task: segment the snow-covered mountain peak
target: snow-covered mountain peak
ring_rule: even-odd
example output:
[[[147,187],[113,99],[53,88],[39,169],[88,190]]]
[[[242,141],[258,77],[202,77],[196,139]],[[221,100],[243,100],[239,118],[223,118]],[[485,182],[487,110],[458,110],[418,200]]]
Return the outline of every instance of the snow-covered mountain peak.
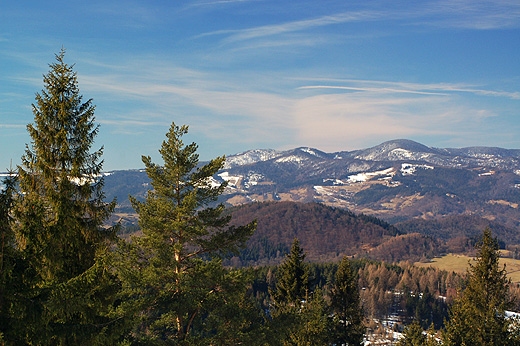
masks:
[[[437,153],[437,150],[411,140],[401,139],[388,141],[374,147],[358,151],[355,156],[358,159],[377,161],[388,160],[394,161],[395,160],[419,159],[427,157],[431,154]]]
[[[224,169],[229,169],[234,167],[246,165],[269,160],[278,157],[282,155],[282,152],[276,150],[270,149],[254,149],[237,154],[228,156],[226,157],[226,161],[224,165]]]
[[[327,157],[327,154],[317,149],[308,147],[301,147],[296,149],[297,150],[306,153],[310,155],[315,156],[320,158]]]
[[[400,161],[414,161],[446,167],[491,167],[511,170],[520,167],[520,150],[482,147],[473,147],[456,149],[448,148],[439,148],[429,147],[415,141],[403,139],[398,139],[385,142],[379,145],[365,149],[332,153],[327,153],[311,147],[301,147],[289,150],[281,151],[270,149],[261,149],[251,150],[227,157],[224,169],[228,169],[273,160],[278,164],[283,163],[297,163],[301,165],[304,161],[311,165],[322,164],[333,160],[343,165],[348,162],[350,172],[361,171],[354,166],[367,164],[370,166],[377,162]]]

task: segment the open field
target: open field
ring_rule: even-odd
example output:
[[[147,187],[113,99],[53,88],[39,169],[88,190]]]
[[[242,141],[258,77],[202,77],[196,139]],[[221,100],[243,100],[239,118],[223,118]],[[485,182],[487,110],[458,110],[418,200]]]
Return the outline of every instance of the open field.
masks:
[[[425,263],[420,263],[418,262],[414,264],[419,267],[435,267],[443,270],[459,272],[465,272],[468,267],[468,263],[470,262],[474,263],[474,258],[465,255],[453,254],[448,254],[442,257],[434,258],[431,262]],[[516,260],[511,258],[500,258],[500,264],[503,265],[505,264],[508,275],[512,281],[517,283],[520,282],[520,260]]]

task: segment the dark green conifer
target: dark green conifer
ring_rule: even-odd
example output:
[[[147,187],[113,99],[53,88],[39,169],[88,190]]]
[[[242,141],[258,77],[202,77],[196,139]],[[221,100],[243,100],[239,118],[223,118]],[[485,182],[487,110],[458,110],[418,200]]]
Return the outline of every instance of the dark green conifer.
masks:
[[[500,268],[499,261],[500,254],[497,240],[493,238],[490,230],[486,229],[479,244],[476,264],[470,264],[466,287],[459,298],[455,302],[451,308],[444,335],[444,345],[518,345],[520,340],[516,339],[510,328],[510,322],[504,313],[511,305],[511,298],[509,294],[510,281],[507,277],[505,267]]]
[[[100,127],[94,121],[94,107],[91,100],[84,101],[78,87],[77,76],[72,67],[64,62],[65,51],[61,50],[44,79],[44,88],[36,97],[36,104],[33,104],[34,123],[27,126],[32,143],[27,146],[18,170],[20,191],[14,212],[17,246],[23,257],[26,267],[23,277],[24,286],[30,288],[30,293],[25,298],[25,311],[19,315],[26,328],[25,334],[29,343],[66,344],[77,344],[94,343],[95,337],[104,334],[103,326],[109,321],[102,316],[107,302],[100,286],[105,282],[100,275],[104,271],[99,260],[102,253],[106,251],[115,235],[115,228],[104,228],[103,224],[114,208],[115,202],[108,204],[104,202],[101,154],[104,150],[90,151]]]
[[[298,239],[294,239],[290,252],[285,259],[279,266],[276,275],[275,289],[271,291],[272,304],[271,311],[273,318],[270,324],[271,336],[270,345],[325,345],[330,341],[330,330],[329,309],[321,289],[311,290],[309,275],[309,266],[305,261],[305,254],[299,243]]]
[[[15,243],[15,235],[12,228],[12,210],[14,202],[14,197],[16,189],[16,175],[13,172],[3,180],[3,188],[0,194],[0,344],[10,343],[15,339],[17,334],[15,330],[18,328],[15,316],[18,313],[19,303],[17,296],[21,291],[20,279],[21,267],[22,265],[20,255]]]
[[[363,322],[363,312],[359,292],[357,275],[352,268],[347,257],[343,257],[339,265],[336,273],[334,285],[331,290],[331,305],[333,316],[333,327],[334,342],[343,345],[358,345],[362,342],[365,329]]]
[[[285,345],[303,346],[322,345],[326,345],[330,344],[331,338],[330,332],[331,328],[329,316],[329,308],[321,289],[318,288],[308,295],[308,299],[302,304],[300,311],[293,311],[295,323],[290,328],[287,339],[281,341]]]
[[[230,226],[231,216],[223,214],[225,208],[222,204],[211,206],[225,189],[226,183],[218,184],[212,178],[223,166],[225,158],[220,157],[200,166],[196,143],[185,145],[181,139],[188,131],[188,126],[177,126],[173,122],[159,151],[164,164],[154,164],[149,156],[142,157],[153,188],[143,202],[131,197],[132,205],[138,213],[142,236],[134,237],[131,243],[121,242],[116,262],[118,274],[123,284],[121,315],[131,319],[131,339],[139,343],[154,343],[163,344],[179,342],[193,342],[208,343],[212,338],[227,339],[223,334],[232,329],[228,326],[211,324],[219,319],[217,314],[232,311],[231,304],[235,304],[245,290],[244,281],[240,274],[223,268],[219,256],[235,251],[244,244],[256,228],[256,221],[243,226]],[[238,326],[232,333],[239,335],[240,331]]]
[[[397,346],[427,346],[427,337],[424,332],[420,324],[416,319],[412,323],[406,326],[403,332],[403,338],[399,340]]]
[[[305,261],[305,254],[299,243],[299,239],[294,239],[290,252],[285,259],[283,263],[279,266],[276,276],[276,283],[275,290],[271,294],[274,301],[274,306],[275,310],[281,310],[299,308],[304,300],[306,300],[309,293],[309,268]]]

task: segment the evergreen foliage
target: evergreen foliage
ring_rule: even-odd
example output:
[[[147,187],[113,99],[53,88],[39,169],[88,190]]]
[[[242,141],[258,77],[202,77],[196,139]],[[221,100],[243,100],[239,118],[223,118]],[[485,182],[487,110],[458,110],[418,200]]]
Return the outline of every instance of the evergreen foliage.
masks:
[[[101,154],[104,150],[90,151],[99,128],[94,121],[94,107],[91,100],[84,101],[79,91],[77,77],[72,67],[64,62],[65,51],[61,50],[44,79],[44,88],[36,97],[36,104],[33,103],[34,123],[27,126],[32,142],[28,145],[22,158],[22,165],[18,167],[19,190],[13,213],[17,247],[24,261],[22,280],[23,309],[16,317],[22,320],[18,325],[26,329],[23,333],[28,343],[73,344],[93,344],[104,335],[104,327],[109,321],[105,315],[110,297],[105,290],[111,286],[109,278],[103,276],[105,272],[101,259],[115,237],[116,227],[106,228],[102,225],[114,209],[115,201],[108,204],[104,202]]]
[[[305,346],[322,345],[326,345],[330,344],[331,338],[331,321],[328,315],[329,307],[324,298],[324,293],[318,288],[308,295],[308,299],[303,303],[299,311],[294,311],[292,317],[295,322],[290,328],[287,339],[282,341],[283,345]]]
[[[15,243],[15,235],[12,226],[12,217],[11,213],[14,202],[14,198],[17,178],[13,171],[3,181],[4,188],[0,193],[0,345],[5,341],[15,340],[16,336],[16,320],[13,316],[18,312],[19,304],[16,298],[17,293],[21,292],[19,272],[19,267],[22,265],[19,251],[17,251]]]
[[[440,340],[437,339],[433,323],[425,333],[421,325],[418,321],[414,321],[405,327],[403,333],[403,338],[398,341],[397,346],[440,346],[441,344]]]
[[[344,256],[338,267],[335,278],[334,284],[331,290],[330,299],[334,322],[333,336],[335,344],[346,345],[360,345],[363,340],[363,336],[365,330],[363,322],[363,311],[361,307],[361,302],[359,292],[357,275],[352,268],[349,259]]]
[[[278,266],[274,288],[270,290],[272,304],[270,308],[273,319],[270,324],[274,337],[270,344],[291,345],[314,345],[327,343],[329,331],[328,307],[324,299],[323,292],[319,289],[312,291],[309,276],[309,266],[305,261],[305,254],[299,243],[299,239],[295,238],[290,251],[283,262]]]
[[[511,305],[509,290],[510,281],[507,277],[505,268],[499,268],[499,249],[497,240],[493,238],[490,229],[485,229],[478,250],[476,264],[470,264],[466,287],[461,297],[456,300],[451,308],[444,336],[444,345],[520,345],[520,340],[515,336],[510,328],[511,323],[506,316],[505,312]]]
[[[229,226],[231,216],[223,214],[224,205],[210,206],[224,190],[226,184],[214,185],[211,178],[223,166],[225,158],[219,157],[202,166],[199,163],[196,143],[184,145],[181,137],[189,131],[187,126],[177,126],[173,122],[159,151],[164,162],[163,166],[153,163],[149,156],[142,157],[153,188],[143,202],[131,197],[132,204],[139,215],[139,224],[143,234],[128,243],[122,241],[116,254],[117,273],[123,285],[121,296],[122,303],[117,313],[129,319],[130,339],[139,344],[208,343],[212,340],[229,340],[228,337],[236,337],[247,330],[256,318],[246,319],[244,314],[251,310],[254,315],[254,307],[247,304],[247,298],[243,297],[246,283],[238,271],[224,269],[219,257],[238,250],[255,230],[256,225],[254,221],[242,226]],[[224,321],[221,315],[229,315],[232,311],[237,312],[232,320]],[[253,310],[244,309],[238,314],[238,301]],[[236,328],[231,328],[229,322]]]
[[[403,334],[403,338],[398,342],[397,346],[425,346],[427,338],[423,331],[421,325],[417,322],[419,321],[415,321],[404,328]]]
[[[309,278],[309,268],[305,261],[305,254],[299,243],[299,239],[294,239],[291,249],[284,262],[280,264],[277,274],[276,289],[271,293],[274,303],[275,310],[281,310],[299,308],[308,297],[310,285]]]

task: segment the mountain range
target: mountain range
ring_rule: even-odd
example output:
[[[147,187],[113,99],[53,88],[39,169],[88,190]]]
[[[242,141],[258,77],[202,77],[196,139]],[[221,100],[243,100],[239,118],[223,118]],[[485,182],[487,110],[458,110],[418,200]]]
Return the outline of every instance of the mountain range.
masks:
[[[410,140],[401,139],[385,142],[375,147],[359,150],[328,153],[314,148],[302,147],[284,151],[255,149],[234,155],[227,156],[225,166],[214,178],[216,182],[227,181],[228,185],[220,201],[233,207],[255,202],[287,201],[305,203],[314,202],[356,213],[374,216],[412,233],[418,229],[424,234],[433,234],[445,239],[453,238],[454,230],[447,232],[444,226],[448,220],[458,219],[452,222],[463,224],[462,219],[483,220],[479,225],[490,222],[505,235],[507,243],[520,244],[520,236],[516,235],[520,222],[520,150],[491,147],[447,148],[433,148]],[[108,172],[105,181],[105,191],[108,199],[117,197],[119,217],[132,211],[126,196],[132,195],[142,199],[150,188],[149,181],[143,170]],[[431,230],[426,224],[436,225]]]

